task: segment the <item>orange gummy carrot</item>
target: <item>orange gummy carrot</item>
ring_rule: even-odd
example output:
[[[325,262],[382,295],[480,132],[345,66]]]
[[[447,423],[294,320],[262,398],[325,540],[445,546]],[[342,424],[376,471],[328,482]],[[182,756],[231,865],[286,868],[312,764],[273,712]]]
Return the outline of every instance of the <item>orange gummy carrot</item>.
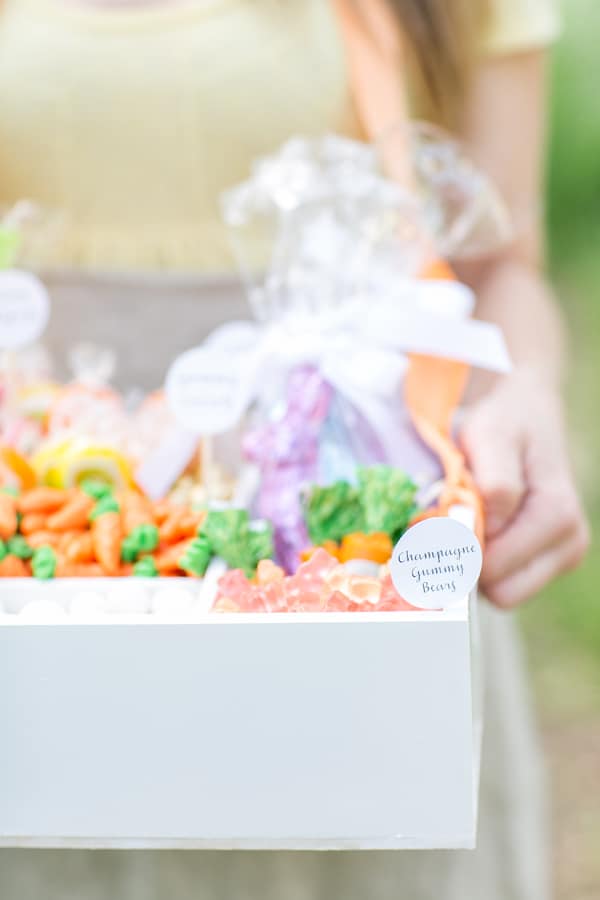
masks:
[[[97,516],[92,523],[92,535],[95,558],[102,567],[105,573],[109,575],[115,575],[119,574],[122,532],[121,517],[119,512],[107,511]]]
[[[192,537],[160,550],[154,557],[156,566],[159,573],[163,575],[170,574],[181,569],[179,563],[186,552],[192,541]]]
[[[11,537],[16,533],[18,525],[17,510],[17,502],[15,497],[9,494],[0,494],[0,538],[5,540]]]
[[[194,537],[197,535],[198,529],[206,519],[206,511],[198,511],[188,510],[180,523],[180,529],[181,537]]]
[[[175,507],[159,527],[159,536],[161,541],[169,543],[178,540],[180,533],[180,526],[186,515],[186,510],[181,507]]]
[[[45,512],[50,513],[55,511],[61,507],[70,498],[71,494],[69,490],[49,487],[37,487],[22,495],[18,500],[18,507],[21,513],[25,514],[32,512]]]
[[[15,556],[8,554],[0,562],[0,577],[28,577],[30,573],[26,563],[21,559]]]
[[[157,501],[152,504],[154,519],[155,522],[160,525],[176,510],[182,508],[172,503],[170,500],[165,499]]]
[[[37,531],[46,530],[47,517],[45,513],[36,513],[27,513],[22,517],[19,528],[23,535],[28,535]]]
[[[61,541],[61,535],[56,532],[52,532],[46,529],[30,533],[27,537],[27,542],[34,550],[45,545],[51,546],[54,549],[58,549]]]
[[[170,543],[180,540],[184,538],[196,536],[199,527],[205,519],[206,515],[205,511],[197,512],[187,510],[183,508],[176,508],[166,520],[159,526],[159,534],[160,538],[163,542]]]
[[[105,573],[101,565],[95,562],[75,562],[67,560],[64,556],[58,556],[55,573],[55,577],[69,577],[73,578],[98,577],[104,577]]]
[[[143,496],[132,491],[128,491],[119,497],[119,503],[121,510],[124,535],[129,535],[136,527],[146,524],[154,524],[154,512],[152,504]]]
[[[58,547],[61,554],[66,554],[67,549],[84,534],[88,534],[82,529],[76,529],[62,532],[57,532],[59,538]]]
[[[86,531],[72,537],[68,544],[63,543],[61,547],[64,553],[66,561],[70,563],[86,563],[94,561],[94,548],[93,537],[91,531]]]
[[[88,525],[88,517],[94,505],[94,500],[82,491],[77,491],[59,510],[48,517],[47,522],[47,526],[50,530],[63,532],[68,530],[83,529]]]

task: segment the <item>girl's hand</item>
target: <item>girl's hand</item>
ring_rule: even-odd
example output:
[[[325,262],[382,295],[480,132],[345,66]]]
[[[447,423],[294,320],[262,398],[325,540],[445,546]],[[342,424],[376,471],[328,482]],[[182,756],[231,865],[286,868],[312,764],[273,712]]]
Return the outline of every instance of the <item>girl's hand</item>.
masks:
[[[518,371],[499,381],[485,397],[469,408],[461,430],[460,440],[483,498],[486,512],[486,546],[480,586],[492,603],[505,608],[513,607],[525,601],[558,575],[577,566],[585,554],[589,541],[587,524],[574,484],[568,459],[560,398],[555,390],[542,384],[539,378],[527,372]]]

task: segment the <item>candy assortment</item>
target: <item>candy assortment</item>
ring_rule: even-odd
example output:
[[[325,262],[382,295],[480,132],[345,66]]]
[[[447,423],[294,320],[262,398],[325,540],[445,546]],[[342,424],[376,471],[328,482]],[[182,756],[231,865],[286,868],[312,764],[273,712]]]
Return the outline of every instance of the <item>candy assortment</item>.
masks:
[[[316,543],[303,551],[303,558],[289,575],[274,559],[273,526],[266,520],[252,520],[245,508],[197,509],[168,500],[152,501],[134,488],[115,492],[106,481],[88,479],[76,487],[35,486],[20,492],[5,486],[0,492],[0,578],[75,579],[186,577],[213,584],[214,611],[267,612],[392,610],[411,609],[395,592],[385,566],[391,554],[393,538],[402,532],[417,509],[414,500],[416,488],[408,478],[386,467],[361,468],[357,486],[341,481],[328,487],[312,486],[303,500],[308,531]],[[395,484],[403,486],[403,492],[381,507],[375,520],[372,505],[378,490]]]
[[[320,468],[304,464],[294,448],[310,417],[307,404],[322,402],[327,392],[324,412],[330,411],[330,390],[308,370],[297,373],[306,389],[313,381],[316,393],[287,415],[291,445],[272,444],[256,418],[241,439],[247,460],[236,478],[226,476],[216,460],[210,459],[210,502],[207,493],[202,439],[198,438],[188,464],[164,497],[153,499],[135,482],[140,460],[148,457],[175,425],[160,391],[138,401],[134,414],[128,413],[126,399],[100,379],[77,380],[64,386],[50,380],[34,382],[28,369],[20,389],[19,414],[22,422],[36,425],[27,449],[5,429],[0,454],[0,579],[32,578],[38,582],[86,579],[92,586],[109,577],[116,586],[124,577],[134,600],[144,580],[193,579],[203,596],[203,610],[271,612],[389,610],[411,609],[394,591],[386,567],[396,538],[417,512],[415,484],[407,476],[388,465],[356,466],[354,454],[343,445],[343,431],[323,435],[317,415],[310,454],[329,457],[329,472],[340,471],[347,477],[325,484],[315,483]],[[95,586],[80,591],[74,600],[76,613],[115,609],[111,596],[121,597],[123,611],[133,609],[122,590],[109,587],[101,604]],[[243,506],[234,506],[233,497],[246,476],[259,471],[258,481]],[[294,520],[296,539],[283,547],[277,531],[280,513]],[[279,498],[272,510],[260,500],[270,493],[265,465],[269,459],[284,464],[274,475],[270,490]],[[30,617],[53,608],[36,599],[21,613]],[[174,610],[191,609],[189,595],[174,595]],[[153,613],[154,604],[138,599],[132,606]],[[67,615],[69,610],[59,603],[55,616]],[[157,608],[164,609],[168,590]]]
[[[30,349],[5,361],[0,406],[0,578],[34,578],[37,582],[88,578],[87,600],[93,608],[94,584],[105,577],[135,593],[140,584],[169,577],[200,585],[205,608],[221,612],[400,611],[414,609],[396,593],[387,567],[395,544],[411,524],[427,516],[446,513],[456,502],[470,507],[480,528],[481,510],[475,487],[451,435],[451,421],[472,363],[503,372],[508,364],[501,338],[492,328],[471,318],[475,298],[439,258],[439,248],[452,247],[453,255],[469,255],[469,246],[498,229],[499,215],[479,219],[480,180],[469,194],[469,173],[453,149],[437,172],[448,193],[438,204],[385,176],[385,167],[374,148],[332,136],[321,140],[293,140],[271,157],[258,161],[249,179],[225,195],[222,210],[234,237],[256,322],[228,322],[192,352],[193,366],[180,381],[167,375],[164,389],[144,397],[135,391],[123,395],[110,386],[116,361],[110,349],[81,344],[70,353],[73,378],[67,386],[54,382],[48,362]],[[256,235],[259,220],[271,242],[260,284],[253,277],[256,247],[243,241],[246,230]],[[422,143],[420,177],[431,188],[426,162],[436,156],[430,134]],[[217,450],[217,436],[225,433],[238,448],[235,465]],[[0,235],[0,267],[15,249],[8,234]],[[452,203],[452,166],[461,176],[461,201]],[[181,404],[173,390],[178,385],[194,403]]]
[[[136,488],[141,466],[159,454],[170,442],[178,453],[178,462],[172,478],[168,479],[166,492],[178,502],[205,502],[206,484],[209,479],[213,499],[226,501],[231,498],[234,482],[228,471],[215,460],[211,461],[209,477],[204,471],[199,439],[178,429],[161,390],[145,396],[121,394],[108,385],[76,380],[65,385],[51,380],[36,380],[20,358],[14,372],[12,395],[0,399],[0,483],[19,488],[41,485],[67,490],[89,479],[99,479],[115,491]]]
[[[341,564],[323,548],[317,548],[307,561],[301,564],[293,575],[285,575],[284,570],[269,560],[259,562],[253,583],[239,569],[228,572],[220,579],[214,610],[218,612],[337,612],[414,610],[415,608],[402,599],[395,590],[385,566],[357,559],[358,565]]]

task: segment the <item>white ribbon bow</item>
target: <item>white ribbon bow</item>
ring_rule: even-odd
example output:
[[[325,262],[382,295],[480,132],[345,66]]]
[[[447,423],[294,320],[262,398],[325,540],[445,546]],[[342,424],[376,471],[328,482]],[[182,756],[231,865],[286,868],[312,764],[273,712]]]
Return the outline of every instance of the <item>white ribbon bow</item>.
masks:
[[[371,425],[385,448],[394,443],[393,411],[407,363],[406,353],[413,352],[457,360],[496,372],[507,372],[511,365],[500,330],[494,325],[468,318],[474,302],[471,290],[460,283],[447,281],[408,281],[396,287],[393,296],[353,300],[336,309],[315,311],[296,310],[268,324],[236,321],[220,327],[199,347],[185,353],[174,362],[167,376],[166,391],[175,415],[183,426],[205,435],[221,433],[235,426],[254,399],[296,367],[303,364],[314,365],[337,391],[355,405]]]

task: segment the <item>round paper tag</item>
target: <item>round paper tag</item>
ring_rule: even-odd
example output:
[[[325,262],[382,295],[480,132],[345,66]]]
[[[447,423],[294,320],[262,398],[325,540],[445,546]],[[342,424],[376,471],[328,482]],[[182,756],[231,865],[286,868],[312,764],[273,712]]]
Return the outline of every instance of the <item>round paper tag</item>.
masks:
[[[433,517],[424,520],[406,531],[395,546],[390,565],[391,578],[396,589],[403,598],[414,606],[427,609],[439,609],[454,605],[465,598],[477,582],[482,566],[482,553],[480,544],[471,529],[454,519],[446,517]]]
[[[48,322],[50,307],[48,293],[40,280],[30,273],[18,270],[0,271],[0,349],[15,350],[26,346],[34,342],[41,336]]]
[[[241,320],[233,320],[217,327],[208,335],[204,342],[205,347],[234,352],[243,352],[247,351],[256,345],[260,328],[256,322]]]
[[[248,377],[248,361],[245,355],[225,352],[203,346],[185,352],[174,361],[167,374],[165,386],[168,402],[176,418],[186,428],[202,435],[213,435],[225,432],[238,423],[247,405],[252,378]]]

